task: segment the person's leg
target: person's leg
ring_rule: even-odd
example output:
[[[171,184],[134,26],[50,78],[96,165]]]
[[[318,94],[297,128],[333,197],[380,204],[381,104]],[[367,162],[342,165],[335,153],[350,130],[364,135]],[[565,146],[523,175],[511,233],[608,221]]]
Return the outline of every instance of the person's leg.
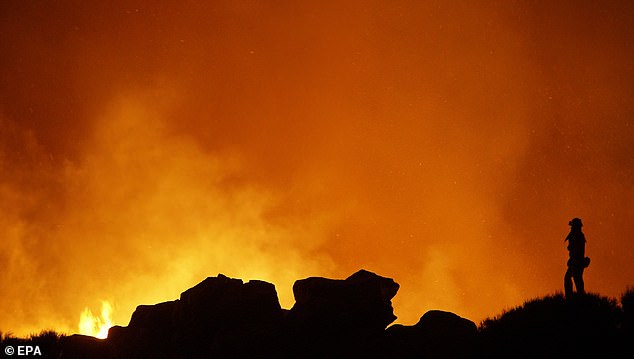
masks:
[[[573,277],[577,293],[582,294],[586,293],[585,292],[583,277],[583,269],[579,269],[574,271]]]
[[[564,281],[565,297],[567,298],[571,298],[572,294],[572,272],[570,268],[568,268],[566,272],[564,277]]]

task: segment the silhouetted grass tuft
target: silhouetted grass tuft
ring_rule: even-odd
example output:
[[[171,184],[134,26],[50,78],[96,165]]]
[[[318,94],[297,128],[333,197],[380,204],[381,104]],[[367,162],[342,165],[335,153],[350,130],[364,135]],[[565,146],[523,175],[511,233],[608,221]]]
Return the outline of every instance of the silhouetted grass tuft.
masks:
[[[0,344],[5,342],[6,341],[16,339],[12,332],[8,332],[4,333],[1,331],[0,332]]]
[[[629,287],[629,285],[626,289],[626,291],[622,294],[621,299],[621,303],[622,307],[625,312],[630,312],[634,311],[634,287]]]
[[[66,334],[58,333],[53,330],[44,330],[38,333],[32,333],[26,338],[20,338],[15,336],[10,332],[4,333],[0,332],[0,345],[3,347],[10,345],[15,347],[18,346],[31,346],[33,347],[38,346],[43,356],[46,357],[57,358],[59,355],[62,339],[66,337]]]

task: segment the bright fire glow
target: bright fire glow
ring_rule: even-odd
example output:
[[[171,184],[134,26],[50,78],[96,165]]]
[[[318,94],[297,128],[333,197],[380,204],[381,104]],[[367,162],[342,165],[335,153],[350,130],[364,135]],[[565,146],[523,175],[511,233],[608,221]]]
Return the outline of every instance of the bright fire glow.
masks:
[[[100,316],[94,316],[92,312],[87,306],[81,314],[79,324],[79,333],[85,335],[91,336],[102,339],[107,338],[109,328],[113,325],[111,320],[112,306],[108,301],[102,301],[101,314]]]

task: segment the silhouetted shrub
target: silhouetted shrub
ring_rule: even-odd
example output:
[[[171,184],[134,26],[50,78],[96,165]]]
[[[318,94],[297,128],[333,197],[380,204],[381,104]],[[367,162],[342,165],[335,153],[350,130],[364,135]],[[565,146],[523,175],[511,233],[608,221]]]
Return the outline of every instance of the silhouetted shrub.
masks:
[[[58,358],[60,351],[60,342],[65,336],[65,334],[58,333],[52,330],[44,330],[39,333],[30,334],[27,338],[21,338],[14,336],[11,332],[5,333],[0,333],[0,344],[3,350],[7,346],[11,346],[15,347],[20,346],[25,346],[38,347],[43,357]]]
[[[0,332],[0,344],[4,344],[12,340],[16,339],[12,332],[8,332],[4,333],[1,331]]]
[[[634,287],[629,287],[629,285],[626,289],[626,291],[622,294],[621,299],[621,304],[624,311],[625,312],[629,312],[634,311]]]

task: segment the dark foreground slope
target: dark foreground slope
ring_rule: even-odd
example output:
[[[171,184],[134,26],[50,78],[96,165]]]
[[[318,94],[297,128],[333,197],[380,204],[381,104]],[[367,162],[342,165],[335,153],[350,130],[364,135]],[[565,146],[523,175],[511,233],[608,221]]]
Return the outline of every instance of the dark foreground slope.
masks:
[[[481,325],[479,342],[481,346],[481,357],[514,358],[540,358],[549,357],[582,358],[590,357],[607,358],[632,357],[625,353],[633,354],[634,336],[629,328],[622,309],[615,300],[593,294],[579,295],[567,300],[560,294],[529,301],[522,306],[506,312],[497,318],[485,320]]]
[[[135,358],[417,358],[577,358],[590,356],[624,358],[634,357],[634,326],[632,322],[633,290],[623,295],[621,307],[615,301],[596,295],[584,295],[566,301],[560,294],[530,301],[495,318],[484,321],[479,328],[471,321],[448,312],[428,311],[414,326],[394,325],[388,327],[395,319],[391,303],[400,286],[391,279],[362,270],[343,280],[314,277],[297,281],[293,287],[296,303],[290,310],[281,309],[274,285],[260,281],[245,282],[221,275],[208,278],[186,291],[175,301],[137,307],[127,327],[112,327],[106,341],[80,335],[60,337],[50,333],[28,339],[0,338],[1,345],[46,343],[39,357],[62,358],[120,359]]]

